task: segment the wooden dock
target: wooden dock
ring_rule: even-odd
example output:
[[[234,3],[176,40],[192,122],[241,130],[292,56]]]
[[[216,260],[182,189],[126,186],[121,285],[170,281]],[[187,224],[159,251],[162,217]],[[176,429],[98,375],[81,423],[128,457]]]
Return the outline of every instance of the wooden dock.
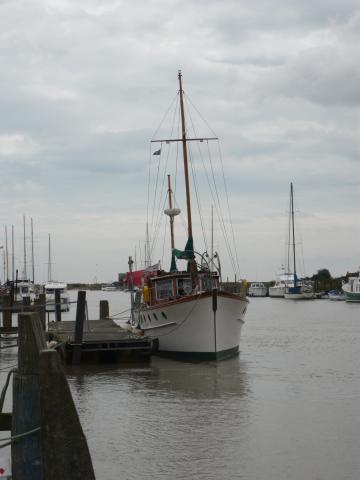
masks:
[[[145,361],[149,360],[152,349],[152,343],[150,339],[132,334],[132,333],[116,324],[112,319],[104,319],[100,320],[95,320],[85,321],[81,343],[81,361],[93,361],[98,362],[115,361],[119,360],[124,361]],[[61,343],[61,349],[65,354],[67,363],[74,363],[74,354],[80,343],[75,339],[76,321],[63,321],[61,322],[51,322],[48,327],[49,339],[57,341]]]
[[[18,368],[10,370],[3,390],[0,408],[0,431],[11,431],[10,435],[4,439],[0,447],[11,445],[12,469],[12,479],[17,480],[57,480],[63,478],[70,480],[96,480],[87,443],[58,354],[55,350],[47,349],[43,324],[38,312],[19,314],[19,330]],[[13,403],[11,412],[2,412],[3,403],[11,374],[13,375]]]

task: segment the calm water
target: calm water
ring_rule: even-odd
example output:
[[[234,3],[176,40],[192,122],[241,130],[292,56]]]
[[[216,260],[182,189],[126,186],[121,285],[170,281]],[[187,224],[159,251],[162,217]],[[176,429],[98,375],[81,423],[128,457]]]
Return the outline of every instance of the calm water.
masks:
[[[127,368],[116,366],[85,366],[68,369],[68,377],[88,441],[98,479],[181,479],[322,480],[358,479],[360,471],[359,441],[360,423],[360,305],[324,300],[297,302],[266,298],[251,299],[243,332],[240,357],[218,363],[183,363],[154,357],[149,365]],[[96,318],[100,298],[108,298],[112,315],[128,307],[128,295],[117,292],[88,292],[90,317]],[[1,367],[16,362],[16,349],[0,350]],[[69,314],[71,319],[75,316],[75,307]],[[0,370],[1,385],[5,373]]]

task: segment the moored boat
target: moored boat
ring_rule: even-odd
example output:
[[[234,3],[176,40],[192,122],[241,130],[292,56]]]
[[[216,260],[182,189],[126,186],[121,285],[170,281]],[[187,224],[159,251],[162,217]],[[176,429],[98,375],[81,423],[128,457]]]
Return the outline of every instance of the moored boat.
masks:
[[[58,291],[60,295],[60,306],[61,310],[66,312],[70,310],[70,297],[67,290],[67,284],[63,282],[50,281],[44,285],[44,290],[46,301],[46,311],[50,312],[55,311],[55,306],[56,308],[55,301],[56,291]]]
[[[280,298],[284,298],[285,290],[286,286],[293,284],[294,278],[292,274],[286,273],[281,273],[283,274],[279,274],[276,280],[274,285],[269,287],[269,297]]]
[[[329,300],[336,301],[342,301],[346,300],[346,296],[345,293],[339,290],[332,290],[328,292],[327,297]]]
[[[290,247],[292,247],[293,273],[293,283],[285,286],[284,299],[300,300],[307,299],[314,299],[315,297],[311,283],[307,282],[300,281],[297,275],[296,266],[296,252],[295,229],[294,209],[293,188],[293,184],[291,181],[290,188],[290,201],[289,224],[289,231],[288,254],[288,260],[290,257]],[[290,265],[288,265],[288,270],[290,269]]]
[[[358,273],[358,276],[352,276],[348,277],[348,281],[342,285],[342,291],[344,292],[345,296],[345,300],[348,302],[360,302],[360,273]]]
[[[251,297],[266,297],[268,292],[265,284],[261,282],[251,282],[248,291],[248,296]]]
[[[49,233],[48,240],[48,282],[44,285],[44,289],[46,305],[46,311],[51,312],[56,310],[56,294],[58,294],[60,299],[60,310],[66,312],[70,310],[70,297],[67,290],[67,284],[64,282],[60,282],[52,279],[51,246],[51,239]]]
[[[179,71],[179,103],[181,138],[158,141],[166,145],[172,142],[180,142],[182,146],[187,214],[187,243],[183,251],[174,248],[174,217],[180,214],[180,210],[172,206],[172,191],[168,174],[168,194],[169,208],[163,212],[170,217],[171,247],[171,266],[169,270],[144,271],[142,295],[138,290],[133,306],[133,323],[141,328],[145,335],[157,339],[157,348],[159,353],[178,356],[186,356],[217,359],[238,354],[241,329],[248,303],[244,291],[233,293],[225,290],[221,285],[221,266],[218,254],[211,249],[210,253],[199,254],[194,250],[188,159],[188,142],[216,140],[218,138],[188,138],[186,126],[181,73]],[[177,261],[186,261],[184,270],[178,269]],[[162,148],[153,153],[160,156]],[[152,265],[150,259],[148,265]]]

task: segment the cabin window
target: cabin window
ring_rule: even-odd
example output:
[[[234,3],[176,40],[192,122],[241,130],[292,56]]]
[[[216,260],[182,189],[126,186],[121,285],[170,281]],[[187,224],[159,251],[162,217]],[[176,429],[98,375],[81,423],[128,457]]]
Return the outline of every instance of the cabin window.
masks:
[[[28,293],[29,290],[28,287],[22,287],[21,289],[23,293]]]
[[[153,314],[153,318],[154,316],[155,320],[158,320],[158,318],[156,314],[154,312]]]
[[[149,314],[147,315],[148,317],[149,322],[151,322],[151,319]]]
[[[201,280],[201,288],[203,291],[207,291],[213,289],[212,280],[210,276],[203,276]]]
[[[177,287],[178,295],[187,295],[191,294],[192,288],[191,283],[191,279],[189,278],[182,278],[177,280]]]
[[[163,317],[163,318],[167,319],[167,315],[163,312],[161,312],[161,314]]]
[[[157,281],[156,284],[156,292],[157,300],[160,300],[172,298],[173,294],[173,290],[172,281],[171,279],[163,279],[165,280]]]

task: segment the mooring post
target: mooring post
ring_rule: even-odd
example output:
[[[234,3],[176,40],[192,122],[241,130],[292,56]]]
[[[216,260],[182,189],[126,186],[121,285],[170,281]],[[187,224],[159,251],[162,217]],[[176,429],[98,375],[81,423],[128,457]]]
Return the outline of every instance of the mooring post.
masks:
[[[109,318],[109,304],[107,300],[100,300],[99,310],[99,315],[100,319],[105,319]]]
[[[23,309],[24,313],[26,311],[30,311],[31,307],[31,300],[29,296],[22,298]]]
[[[72,362],[74,365],[80,363],[81,359],[81,354],[83,334],[83,330],[85,319],[86,297],[86,291],[78,291],[77,307],[76,314],[75,328],[74,339],[74,345]]]
[[[3,297],[3,307],[4,309],[2,313],[3,319],[3,327],[12,327],[12,307],[11,296],[7,295]]]
[[[44,293],[39,294],[37,301],[36,299],[35,302],[36,306],[37,304],[36,311],[38,312],[40,319],[42,326],[43,324],[43,329],[46,330],[46,297]]]
[[[72,480],[90,480],[95,479],[91,458],[86,439],[81,426],[68,383],[61,366],[58,353],[53,350],[42,350],[40,354],[40,395],[41,417],[41,442],[44,480],[53,480],[63,479]]]
[[[61,296],[60,291],[59,289],[55,289],[55,320],[58,321],[56,322],[61,321]]]
[[[18,318],[18,371],[14,374],[13,383],[13,404],[12,427],[12,436],[30,432],[29,434],[13,442],[11,451],[12,455],[12,462],[13,478],[17,480],[43,480],[41,459],[40,432],[36,431],[32,432],[40,427],[40,406],[39,383],[39,350],[46,348],[45,336],[37,312],[32,313],[19,313]]]

